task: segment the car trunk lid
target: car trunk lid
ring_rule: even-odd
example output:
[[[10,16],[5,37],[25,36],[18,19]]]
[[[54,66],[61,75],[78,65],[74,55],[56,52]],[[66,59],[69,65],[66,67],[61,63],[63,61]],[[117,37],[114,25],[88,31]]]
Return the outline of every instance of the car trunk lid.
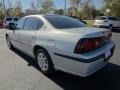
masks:
[[[107,29],[98,28],[94,27],[80,27],[82,28],[77,28],[71,29],[67,30],[69,29],[64,29],[65,32],[73,34],[77,36],[81,36],[85,38],[87,38],[100,37],[105,36],[111,33],[111,31]]]

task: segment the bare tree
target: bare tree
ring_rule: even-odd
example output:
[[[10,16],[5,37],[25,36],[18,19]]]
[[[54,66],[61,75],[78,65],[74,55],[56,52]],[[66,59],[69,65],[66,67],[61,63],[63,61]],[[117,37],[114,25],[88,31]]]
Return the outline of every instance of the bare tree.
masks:
[[[36,7],[37,5],[37,10],[40,11],[41,7],[42,0],[37,0],[36,4],[37,3]]]
[[[84,0],[83,5],[81,10],[81,13],[85,15],[81,16],[85,19],[92,19],[93,18],[92,13],[94,9],[94,5],[92,1],[93,0]]]
[[[22,10],[22,2],[19,0],[18,0],[15,2],[15,6],[14,11],[15,16],[21,16]]]
[[[0,2],[0,10],[2,10],[2,2]]]
[[[3,19],[5,15],[4,16],[3,5],[1,1],[0,4],[0,19]]]
[[[76,17],[77,15],[78,6],[79,6],[81,2],[81,0],[70,0],[71,8],[72,8],[72,12],[76,11],[75,12]],[[73,11],[73,9],[74,9],[74,10]]]
[[[81,0],[70,0],[71,6],[74,8],[78,9],[78,7],[80,4]]]
[[[55,5],[54,4],[53,0],[44,0],[42,3],[42,7],[45,13],[50,13],[53,9]]]
[[[31,8],[33,11],[36,10],[36,6],[34,1],[32,0],[31,4]]]
[[[4,0],[2,0],[2,6],[5,14],[6,16],[6,9]]]

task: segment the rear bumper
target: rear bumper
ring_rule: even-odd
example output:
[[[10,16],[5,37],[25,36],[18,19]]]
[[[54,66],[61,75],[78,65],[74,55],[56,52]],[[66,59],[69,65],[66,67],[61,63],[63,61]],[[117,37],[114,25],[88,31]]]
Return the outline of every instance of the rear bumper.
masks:
[[[109,24],[105,23],[94,23],[94,26],[100,28],[104,28],[108,29],[109,28]]]
[[[63,66],[61,67],[64,67],[63,71],[76,75],[84,77],[86,77],[92,74],[98,70],[100,69],[107,64],[108,61],[113,55],[115,47],[115,45],[113,42],[109,48],[110,52],[111,52],[110,57],[109,55],[106,59],[105,54],[104,50],[102,54],[95,56],[97,57],[86,59],[84,59],[72,57],[60,54],[54,53],[56,55],[57,59],[61,61],[62,63],[63,61]]]
[[[99,25],[94,25],[94,27],[103,28],[109,29],[109,26]],[[112,28],[116,29],[120,28],[120,27],[114,27]]]
[[[86,64],[86,67],[84,67],[85,69],[84,73],[79,74],[80,76],[85,77],[86,77],[94,73],[106,65],[111,57],[113,56],[115,48],[115,47],[116,46],[112,47],[110,51],[111,51],[111,55],[107,58],[105,58],[105,54],[103,54],[100,56],[102,57],[93,62],[89,63]]]

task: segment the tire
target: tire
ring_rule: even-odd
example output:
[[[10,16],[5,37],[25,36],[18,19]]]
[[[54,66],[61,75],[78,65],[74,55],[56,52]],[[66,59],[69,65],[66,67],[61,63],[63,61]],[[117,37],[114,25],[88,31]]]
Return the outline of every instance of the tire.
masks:
[[[9,49],[12,50],[13,49],[13,45],[11,43],[9,36],[6,36],[6,38],[7,44]]]
[[[35,56],[38,63],[39,69],[43,74],[48,75],[52,74],[55,70],[54,71],[53,64],[49,55],[44,49],[38,49],[36,53],[36,56]]]
[[[14,23],[9,23],[9,27],[13,27],[14,25]]]
[[[108,29],[112,31],[113,29],[113,25],[109,25]]]

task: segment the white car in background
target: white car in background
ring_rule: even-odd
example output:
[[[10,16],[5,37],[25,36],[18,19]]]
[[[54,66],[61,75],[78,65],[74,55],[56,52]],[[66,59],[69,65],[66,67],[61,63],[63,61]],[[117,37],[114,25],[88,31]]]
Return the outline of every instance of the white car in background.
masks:
[[[120,28],[120,19],[118,17],[108,16],[100,16],[98,17],[97,17],[94,24],[96,27],[107,28],[111,30],[114,28]]]
[[[5,17],[5,18],[3,22],[3,26],[6,27],[17,25],[17,23],[20,18],[21,17]]]
[[[73,18],[65,16],[57,15],[29,15],[31,16],[27,16],[20,19],[16,28],[14,27],[10,27],[10,30],[7,31],[6,36],[7,43],[9,48],[12,49],[13,47],[16,48],[37,60],[40,70],[43,74],[50,74],[54,72],[55,70],[59,70],[73,74],[85,77],[90,75],[98,70],[107,64],[108,60],[110,59],[114,52],[115,44],[111,39],[112,35],[110,30],[93,27],[86,27],[86,25],[79,21]]]

